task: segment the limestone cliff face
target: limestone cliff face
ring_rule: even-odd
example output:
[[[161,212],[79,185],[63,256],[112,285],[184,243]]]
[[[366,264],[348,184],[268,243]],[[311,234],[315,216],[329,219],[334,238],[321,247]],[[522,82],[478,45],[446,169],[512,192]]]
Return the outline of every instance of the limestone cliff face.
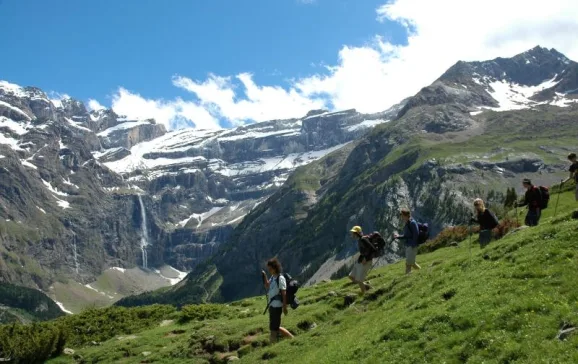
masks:
[[[394,117],[395,111],[366,116],[357,112],[331,113],[323,111],[309,118],[270,121],[229,130],[202,131],[187,129],[170,132],[153,120],[130,120],[109,110],[88,111],[83,103],[73,99],[51,100],[41,89],[25,88],[3,82],[0,86],[0,257],[1,280],[46,290],[57,280],[70,280],[82,283],[91,282],[109,267],[147,266],[150,270],[168,264],[184,271],[190,270],[216,253],[220,245],[231,238],[234,229],[248,213],[262,203],[281,186],[295,168],[305,165],[350,142],[376,125]],[[143,238],[149,238],[143,252]]]

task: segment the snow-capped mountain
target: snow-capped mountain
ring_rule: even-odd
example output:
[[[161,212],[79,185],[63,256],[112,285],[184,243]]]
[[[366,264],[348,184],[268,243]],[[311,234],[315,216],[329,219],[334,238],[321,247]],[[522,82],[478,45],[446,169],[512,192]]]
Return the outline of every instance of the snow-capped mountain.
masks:
[[[400,113],[399,118],[413,107],[421,105],[439,105],[451,100],[457,100],[461,104],[469,108],[473,116],[485,110],[504,111],[531,108],[535,106],[547,104],[564,107],[578,101],[578,64],[554,49],[549,50],[538,46],[526,52],[517,55],[511,58],[497,58],[493,60],[478,62],[467,62],[459,61],[431,85],[423,89],[407,103]]]
[[[185,129],[168,132],[153,120],[129,120],[109,110],[88,111],[83,103],[70,98],[52,99],[41,90],[0,81],[0,232],[0,276],[4,280],[53,292],[64,291],[55,280],[66,276],[81,285],[67,288],[81,290],[84,294],[104,291],[95,279],[118,280],[123,276],[124,283],[137,288],[143,281],[136,272],[122,269],[138,266],[153,274],[157,268],[169,273],[146,280],[155,283],[139,289],[150,289],[174,282],[172,265],[180,271],[187,271],[211,256],[247,213],[278,189],[294,169],[319,158],[351,142],[374,126],[392,119],[402,105],[383,113],[364,115],[352,110],[331,113],[324,110],[313,111],[299,119],[269,121],[226,130],[203,130]],[[100,296],[118,298],[114,291]],[[138,288],[124,292],[136,293]]]

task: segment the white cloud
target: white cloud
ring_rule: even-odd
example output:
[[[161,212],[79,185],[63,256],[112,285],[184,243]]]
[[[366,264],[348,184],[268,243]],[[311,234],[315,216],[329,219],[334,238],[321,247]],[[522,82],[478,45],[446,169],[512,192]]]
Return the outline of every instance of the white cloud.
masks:
[[[90,99],[88,102],[88,109],[91,111],[96,111],[101,110],[106,108],[97,101],[98,100]]]
[[[158,123],[162,123],[169,129],[175,129],[187,126],[193,126],[200,129],[213,129],[220,128],[218,121],[204,108],[192,102],[183,101],[181,98],[171,101],[157,100],[146,99],[138,94],[129,91],[123,88],[119,88],[118,92],[113,97],[112,104],[112,108],[117,114],[126,116],[132,119],[143,119],[154,118]]]
[[[191,119],[197,127],[217,127],[224,119],[233,124],[279,118],[300,117],[310,110],[329,106],[335,110],[353,108],[363,112],[376,112],[384,110],[432,82],[458,60],[472,61],[512,56],[539,45],[555,49],[578,61],[578,44],[575,40],[578,29],[578,0],[488,0],[484,1],[444,0],[429,1],[421,0],[394,0],[376,9],[377,21],[398,23],[404,26],[408,36],[406,44],[398,45],[387,42],[383,36],[376,35],[372,43],[360,46],[345,46],[339,51],[337,65],[322,67],[325,73],[291,81],[287,87],[257,85],[250,73],[241,73],[232,78],[211,74],[203,81],[195,81],[182,76],[174,77],[173,84],[192,93],[192,101],[178,99],[173,101],[147,100],[122,88],[115,96],[113,109],[132,117],[153,117],[170,127],[178,120]]]
[[[492,0],[482,1],[444,0],[433,1],[413,0],[395,0],[377,8],[377,17],[380,22],[397,22],[405,27],[408,37],[407,45],[395,45],[384,41],[382,37],[376,35],[374,44],[361,47],[344,47],[339,53],[339,64],[329,69],[329,75],[309,77],[298,81],[297,86],[305,95],[327,94],[337,109],[355,108],[363,112],[376,112],[413,94],[432,82],[458,60],[472,61],[492,59],[498,57],[509,57],[538,45],[555,48],[574,60],[578,59],[578,43],[574,40],[578,30],[578,2],[572,0],[532,1],[522,0]]]
[[[293,88],[287,90],[279,86],[260,86],[256,85],[251,74],[241,73],[234,78],[242,87],[243,95],[239,95],[237,86],[230,77],[220,77],[212,74],[205,82],[196,82],[188,78],[179,76],[173,79],[173,84],[194,94],[199,100],[200,105],[217,117],[225,118],[234,124],[239,124],[245,121],[262,121],[303,116],[310,110],[325,107],[325,102],[319,99],[314,99],[306,97]]]

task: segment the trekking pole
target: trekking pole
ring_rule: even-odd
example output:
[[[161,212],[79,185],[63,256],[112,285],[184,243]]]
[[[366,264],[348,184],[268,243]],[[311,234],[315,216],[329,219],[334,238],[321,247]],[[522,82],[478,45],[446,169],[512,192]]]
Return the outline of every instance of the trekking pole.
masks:
[[[559,203],[560,196],[562,192],[562,187],[564,182],[563,178],[560,183],[559,191],[558,196],[556,202],[555,208],[554,217],[555,218],[557,214],[558,203]]]
[[[471,251],[472,239],[472,226],[470,222],[469,228],[470,232],[469,230],[469,263],[468,267],[470,268],[471,266],[471,261],[472,255]]]

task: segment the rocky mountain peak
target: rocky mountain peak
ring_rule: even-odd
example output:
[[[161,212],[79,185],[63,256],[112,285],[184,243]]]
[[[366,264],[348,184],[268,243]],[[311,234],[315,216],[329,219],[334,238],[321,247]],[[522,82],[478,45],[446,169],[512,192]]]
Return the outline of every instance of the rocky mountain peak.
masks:
[[[538,46],[534,48],[510,58],[497,58],[490,60],[469,62],[459,61],[451,67],[431,85],[424,88],[413,97],[398,114],[398,118],[402,117],[413,108],[426,105],[430,106],[443,105],[450,103],[460,105],[465,118],[469,118],[468,111],[474,115],[485,109],[500,111],[529,108],[540,105],[547,104],[562,106],[567,106],[577,101],[575,95],[578,95],[578,63],[570,60],[555,49],[549,49]],[[473,123],[465,120],[458,129]]]
[[[305,116],[305,118],[312,116],[313,116],[329,112],[329,110],[323,109],[319,109],[315,110],[312,110],[308,112]]]

